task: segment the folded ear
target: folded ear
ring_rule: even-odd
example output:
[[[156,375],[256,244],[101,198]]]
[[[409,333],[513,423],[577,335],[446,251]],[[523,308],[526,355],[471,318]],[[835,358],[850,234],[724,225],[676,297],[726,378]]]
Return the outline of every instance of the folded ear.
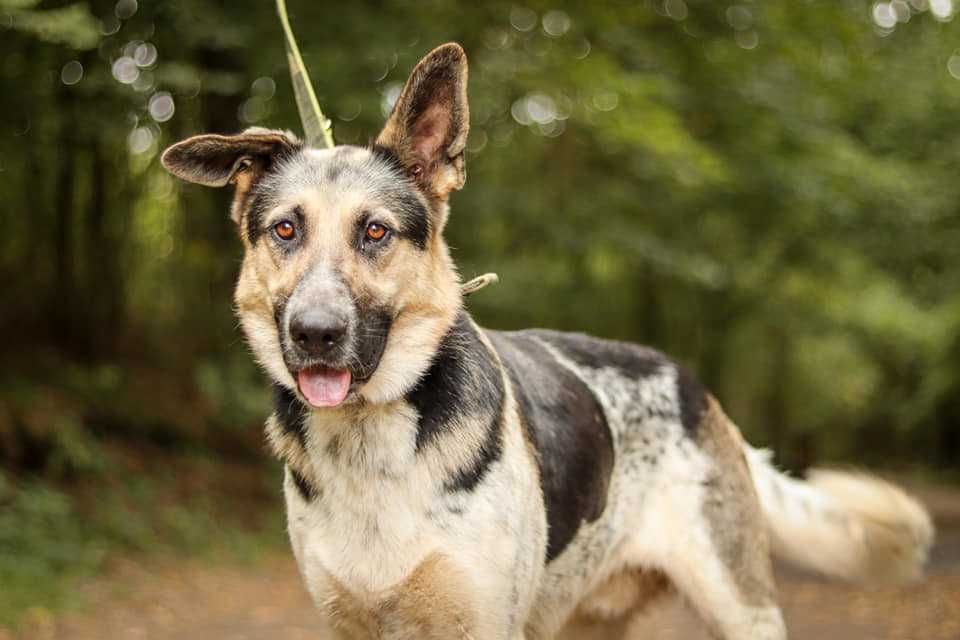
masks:
[[[461,189],[465,180],[464,153],[469,127],[469,112],[467,98],[467,59],[462,47],[454,42],[435,48],[417,64],[395,104],[384,128],[376,139],[376,144],[389,150],[397,157],[409,176],[416,181],[428,196],[446,199],[452,189]]]
[[[166,169],[176,176],[186,181],[212,187],[222,187],[232,182],[236,187],[231,217],[238,223],[245,202],[251,188],[274,163],[300,149],[303,144],[290,133],[260,128],[251,128],[241,134],[228,136],[212,134],[194,136],[171,146],[162,155],[161,162]]]

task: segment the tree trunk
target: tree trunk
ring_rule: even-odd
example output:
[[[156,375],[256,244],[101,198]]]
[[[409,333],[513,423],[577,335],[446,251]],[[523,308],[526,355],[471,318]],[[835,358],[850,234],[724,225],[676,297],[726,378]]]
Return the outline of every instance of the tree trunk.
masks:
[[[56,169],[53,200],[55,225],[54,244],[54,285],[51,289],[52,295],[48,303],[48,311],[45,315],[50,321],[50,334],[65,353],[75,354],[77,349],[74,332],[75,296],[74,269],[75,265],[73,228],[74,214],[73,208],[75,185],[75,173],[71,151],[75,138],[73,124],[75,111],[66,87],[58,86],[55,95],[55,105],[61,117],[56,144]]]

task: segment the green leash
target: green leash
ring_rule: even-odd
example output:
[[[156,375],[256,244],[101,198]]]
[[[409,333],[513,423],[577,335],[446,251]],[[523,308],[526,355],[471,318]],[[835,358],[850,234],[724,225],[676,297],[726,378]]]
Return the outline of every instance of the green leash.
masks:
[[[285,0],[277,0],[277,9],[284,32],[287,56],[297,105],[307,143],[312,146],[327,148],[333,148],[335,144],[332,132],[332,122],[325,117],[321,109],[295,39],[288,17]]]

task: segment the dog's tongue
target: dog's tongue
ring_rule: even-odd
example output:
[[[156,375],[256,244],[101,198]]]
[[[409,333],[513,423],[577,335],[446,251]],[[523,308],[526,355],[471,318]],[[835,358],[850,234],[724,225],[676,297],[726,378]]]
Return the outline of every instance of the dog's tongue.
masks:
[[[342,370],[315,367],[302,370],[298,373],[298,385],[301,392],[314,407],[332,407],[341,404],[348,394],[351,381],[351,374],[349,370]]]

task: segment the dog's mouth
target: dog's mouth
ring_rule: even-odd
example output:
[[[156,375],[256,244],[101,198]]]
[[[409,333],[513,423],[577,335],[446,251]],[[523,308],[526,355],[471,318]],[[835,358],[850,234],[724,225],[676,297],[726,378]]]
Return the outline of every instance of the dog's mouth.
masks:
[[[323,366],[311,366],[297,372],[297,382],[299,391],[312,406],[319,408],[338,406],[344,402],[350,392],[353,379],[350,369],[340,369]]]
[[[331,354],[326,357],[311,357],[296,349],[283,325],[278,321],[282,356],[287,369],[295,380],[300,395],[314,408],[329,408],[360,399],[360,389],[369,381],[376,371],[385,349],[393,318],[385,310],[364,315],[352,335],[361,334],[367,339],[344,345],[339,354]]]

